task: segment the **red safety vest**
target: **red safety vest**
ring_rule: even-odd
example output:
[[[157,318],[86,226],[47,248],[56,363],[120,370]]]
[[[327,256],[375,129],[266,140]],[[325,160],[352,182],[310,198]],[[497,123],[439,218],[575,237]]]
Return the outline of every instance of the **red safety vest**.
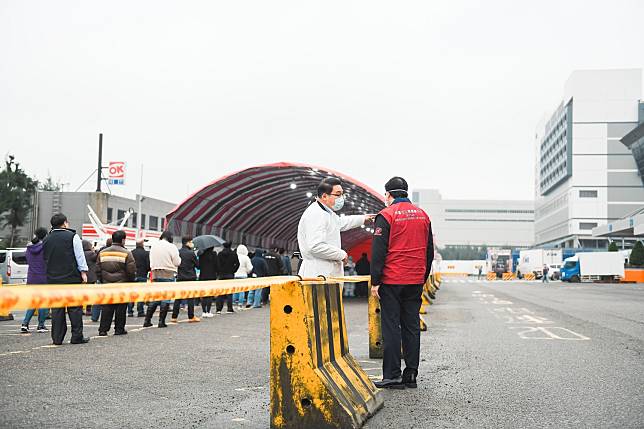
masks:
[[[409,202],[402,202],[391,205],[380,212],[390,225],[388,251],[385,261],[382,278],[382,284],[396,285],[401,284],[415,285],[424,283],[427,260],[427,248],[430,225],[430,220],[427,214],[423,210]]]

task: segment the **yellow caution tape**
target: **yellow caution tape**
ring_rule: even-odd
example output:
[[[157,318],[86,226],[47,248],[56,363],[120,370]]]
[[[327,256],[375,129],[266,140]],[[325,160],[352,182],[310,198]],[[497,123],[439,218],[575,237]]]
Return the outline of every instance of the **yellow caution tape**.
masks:
[[[0,313],[18,309],[41,308],[57,308],[98,304],[106,304],[125,303],[143,301],[155,301],[225,295],[284,284],[300,280],[297,276],[270,277],[228,280],[173,282],[94,284],[30,285],[3,286],[0,290]]]

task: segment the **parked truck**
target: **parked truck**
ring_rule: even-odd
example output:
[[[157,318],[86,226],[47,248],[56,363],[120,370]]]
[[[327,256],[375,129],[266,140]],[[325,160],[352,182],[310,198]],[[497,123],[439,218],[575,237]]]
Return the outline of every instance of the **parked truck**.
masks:
[[[589,252],[587,253],[579,253],[572,257],[566,259],[561,270],[561,277],[562,281],[574,282],[587,281],[618,281],[624,277],[624,256],[619,252]]]
[[[528,250],[521,250],[518,263],[517,272],[517,277],[522,279],[525,274],[534,274],[536,278],[540,279],[543,275],[543,269],[544,265],[548,265],[550,269],[550,276],[554,276],[556,278],[562,263],[562,249],[532,249]]]
[[[497,278],[501,278],[504,273],[509,272],[513,272],[512,268],[512,264],[511,249],[493,248],[488,248],[487,251],[486,264],[488,272],[492,272],[496,273]]]

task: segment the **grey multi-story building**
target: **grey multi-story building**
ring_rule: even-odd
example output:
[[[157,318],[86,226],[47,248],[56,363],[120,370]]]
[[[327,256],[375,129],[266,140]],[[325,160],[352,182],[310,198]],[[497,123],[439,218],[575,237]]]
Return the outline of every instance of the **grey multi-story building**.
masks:
[[[607,238],[593,237],[592,229],[629,215],[644,206],[644,188],[634,153],[620,141],[638,125],[642,99],[642,73],[640,69],[623,70],[586,70],[573,72],[566,83],[562,101],[552,114],[537,127],[535,146],[536,157],[535,192],[535,242],[538,246],[603,248],[607,246]]]
[[[35,194],[33,209],[28,222],[19,231],[18,243],[23,244],[28,241],[37,227],[50,227],[50,220],[54,213],[63,212],[68,218],[71,228],[81,232],[83,224],[90,223],[88,205],[93,210],[104,224],[120,224],[129,210],[133,212],[124,226],[128,227],[137,228],[138,194],[134,200],[101,192],[70,192],[40,191]],[[161,231],[164,225],[165,217],[177,204],[153,198],[143,196],[141,206],[141,229]]]
[[[437,246],[441,248],[449,246],[477,246],[522,248],[531,247],[534,243],[534,202],[527,200],[459,200],[443,199],[439,191],[435,189],[417,189],[412,192],[412,201],[425,210],[431,219],[434,236]]]

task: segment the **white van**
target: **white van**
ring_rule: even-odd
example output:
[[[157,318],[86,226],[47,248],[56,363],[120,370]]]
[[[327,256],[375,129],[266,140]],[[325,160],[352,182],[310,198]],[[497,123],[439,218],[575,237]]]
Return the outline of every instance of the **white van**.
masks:
[[[0,250],[0,272],[2,276],[2,282],[5,284],[25,284],[27,280],[28,263],[26,257],[26,248],[14,248],[12,249]]]

